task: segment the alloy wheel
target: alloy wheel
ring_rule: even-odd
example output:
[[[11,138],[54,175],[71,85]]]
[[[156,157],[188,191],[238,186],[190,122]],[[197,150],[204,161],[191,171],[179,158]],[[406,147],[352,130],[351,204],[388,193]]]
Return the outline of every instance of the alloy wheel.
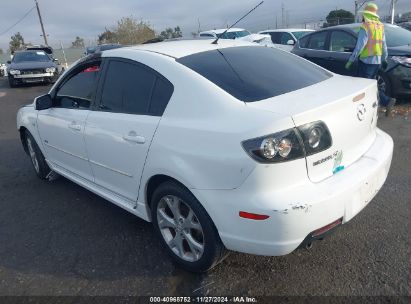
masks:
[[[34,149],[33,146],[32,140],[29,138],[27,138],[27,144],[30,156],[31,159],[34,167],[37,173],[41,172],[40,171],[40,169],[36,154]]]
[[[167,195],[160,200],[157,206],[157,222],[161,233],[168,247],[180,258],[189,262],[196,262],[202,257],[204,250],[205,243],[203,230],[194,211],[183,201],[179,198],[173,195]]]

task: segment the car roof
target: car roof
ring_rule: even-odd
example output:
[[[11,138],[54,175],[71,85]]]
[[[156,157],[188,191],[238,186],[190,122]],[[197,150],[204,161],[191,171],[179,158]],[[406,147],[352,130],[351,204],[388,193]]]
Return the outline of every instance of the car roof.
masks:
[[[200,32],[200,34],[221,34],[227,30],[228,29],[213,29],[215,30],[211,30]],[[227,31],[227,32],[231,32],[246,31],[245,29],[239,28],[232,28]]]
[[[260,33],[265,32],[293,32],[298,31],[303,32],[307,31],[305,32],[311,32],[315,31],[311,29],[307,29],[291,28],[288,28],[284,29],[274,29],[270,30],[270,29],[258,32]]]
[[[361,27],[362,23],[353,23],[349,24],[346,24],[329,27],[322,29],[323,30],[341,29],[352,30],[352,31]],[[399,28],[397,27],[399,26],[388,23],[384,23],[384,26],[388,27]]]
[[[259,46],[254,43],[238,40],[228,40],[222,39],[218,41],[218,44],[211,44],[216,39],[211,38],[209,39],[200,39],[180,40],[176,40],[154,43],[144,44],[121,48],[105,51],[105,54],[109,55],[110,54],[119,53],[132,50],[139,51],[148,51],[157,53],[165,55],[171,57],[175,58],[179,58],[202,52],[214,50],[231,47],[246,46]]]

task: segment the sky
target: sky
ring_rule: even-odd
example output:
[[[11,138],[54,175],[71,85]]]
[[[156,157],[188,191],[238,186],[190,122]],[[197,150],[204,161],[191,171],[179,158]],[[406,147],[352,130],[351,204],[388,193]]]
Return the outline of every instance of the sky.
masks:
[[[261,0],[167,0],[55,0],[38,0],[40,7],[46,32],[51,45],[55,47],[62,42],[65,47],[69,47],[77,35],[84,38],[87,45],[93,44],[98,36],[104,29],[113,27],[120,18],[130,16],[150,23],[157,33],[168,27],[181,26],[184,36],[191,37],[191,32],[197,32],[199,28],[203,30],[225,27],[234,22],[254,6]],[[354,0],[265,0],[264,4],[236,26],[255,32],[269,28],[275,28],[276,22],[280,28],[282,19],[282,4],[284,4],[289,26],[303,26],[304,23],[317,22],[324,19],[330,10],[339,9],[354,10]],[[26,41],[35,44],[42,44],[41,30],[36,10],[32,10],[26,18],[6,33],[4,32],[26,14],[35,4],[34,0],[0,0],[0,48],[7,50],[11,35],[19,31]],[[411,11],[411,0],[398,0],[396,10],[400,13]],[[380,8],[380,15],[388,14],[390,0],[375,0]]]

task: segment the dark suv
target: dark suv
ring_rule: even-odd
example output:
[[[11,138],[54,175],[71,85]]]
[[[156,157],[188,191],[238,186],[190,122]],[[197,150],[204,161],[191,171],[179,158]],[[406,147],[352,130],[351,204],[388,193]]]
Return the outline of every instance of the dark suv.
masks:
[[[300,40],[291,52],[305,58],[335,73],[352,76],[357,76],[357,61],[350,70],[345,70],[345,65],[355,47],[359,30],[361,23],[330,27],[307,35],[300,39]],[[397,26],[389,24],[385,24],[385,29],[388,51],[388,67],[384,70],[380,70],[378,77],[378,83],[380,88],[389,96],[411,99],[411,32]]]

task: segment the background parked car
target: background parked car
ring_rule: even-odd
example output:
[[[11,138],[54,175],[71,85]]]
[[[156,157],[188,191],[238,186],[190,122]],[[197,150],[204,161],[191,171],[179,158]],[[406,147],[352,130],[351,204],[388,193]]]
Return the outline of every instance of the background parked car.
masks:
[[[65,70],[64,68],[59,61],[54,55],[54,51],[52,47],[48,46],[40,45],[34,45],[26,47],[26,50],[39,51],[44,51],[57,65],[57,69],[59,74],[61,74]]]
[[[40,51],[30,50],[16,52],[14,55],[12,61],[8,61],[9,66],[7,70],[10,87],[14,87],[19,84],[28,83],[36,83],[41,82],[52,83],[56,81],[60,73],[59,72],[57,61],[51,57],[42,50]]]
[[[113,49],[120,48],[124,46],[120,44],[102,44],[100,45],[99,45],[91,47],[87,47],[85,53],[84,53],[86,56],[92,54],[108,50]]]
[[[238,28],[233,28],[224,33],[228,29],[219,29],[201,32],[199,35],[202,38],[215,38],[220,37],[220,39],[233,39],[257,43],[261,45],[268,46],[272,47],[273,45],[269,35],[257,34],[253,34],[248,31],[244,29]]]
[[[291,51],[298,40],[309,33],[313,32],[315,30],[305,29],[277,29],[271,30],[260,31],[259,34],[266,34],[270,35],[272,43],[274,44],[274,46],[287,51]]]
[[[224,32],[228,29],[218,29],[200,32],[199,37],[208,38],[216,38],[220,35],[220,39],[234,39],[244,37],[252,34],[250,32],[244,29],[240,28],[230,28],[225,34]]]
[[[358,34],[358,30],[361,24],[356,23],[327,28],[308,35],[300,39],[299,42],[291,52],[305,58],[335,73],[352,76],[357,75],[358,65],[356,61],[350,71],[345,69],[345,65],[355,47]],[[378,77],[378,83],[380,88],[388,95],[394,97],[411,97],[411,32],[395,25],[385,24],[385,28],[388,50],[388,66],[386,70],[380,70]]]
[[[397,25],[399,26],[410,31],[411,31],[411,22],[404,22]]]

